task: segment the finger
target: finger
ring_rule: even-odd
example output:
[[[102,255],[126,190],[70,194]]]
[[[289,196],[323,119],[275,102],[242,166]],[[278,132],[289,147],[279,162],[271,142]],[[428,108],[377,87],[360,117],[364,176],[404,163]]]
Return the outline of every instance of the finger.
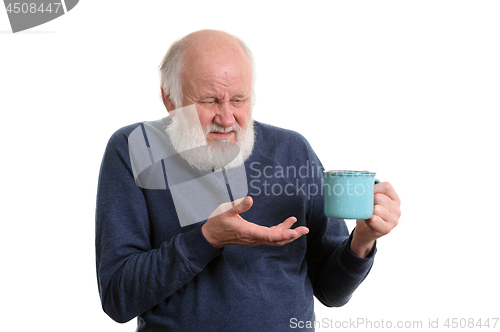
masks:
[[[298,220],[294,217],[289,217],[283,222],[275,226],[274,226],[270,228],[283,229],[287,229],[291,228],[291,226]]]
[[[378,205],[374,205],[374,213],[372,217],[367,220],[367,225],[373,229],[373,231],[382,235],[388,234],[398,223],[398,218],[387,209],[385,207]]]
[[[365,221],[368,227],[370,227],[372,231],[376,238],[386,235],[391,231],[393,227],[387,222],[380,217],[376,215],[373,215],[372,218],[368,219]]]
[[[295,235],[293,235],[287,239],[276,242],[274,242],[274,245],[279,246],[281,246],[289,243],[294,241],[304,235],[308,233],[309,233],[309,229],[307,227],[301,226],[291,230],[295,232]]]
[[[298,220],[294,217],[289,217],[283,222],[278,225],[271,227],[271,229],[283,229],[281,230],[287,229],[291,229],[291,226]],[[300,226],[292,230],[296,232],[296,238],[297,238],[308,233],[309,233],[309,229],[304,226]]]
[[[400,202],[400,199],[392,185],[388,182],[380,182],[382,183],[375,184],[374,191],[376,193],[380,193],[384,194],[390,198],[395,201]]]
[[[240,214],[249,210],[253,204],[253,200],[251,196],[247,196],[242,199],[234,201],[233,203],[233,207],[231,210],[233,214]]]
[[[385,207],[381,205],[375,205],[374,208],[374,215],[380,217],[384,222],[388,223],[393,224],[397,223],[398,217],[388,209]]]
[[[377,205],[383,206],[393,214],[399,218],[401,214],[400,205],[401,204],[397,201],[393,201],[391,198],[384,194],[380,193],[376,193],[374,197],[374,204]]]
[[[304,226],[299,226],[301,227],[298,227],[294,229],[293,230],[297,232],[297,238],[301,236],[309,233],[309,229],[308,228]]]
[[[298,233],[296,230],[288,229],[269,228],[251,223],[249,223],[248,228],[246,232],[246,237],[250,240],[258,242],[257,244],[261,244],[274,245],[278,242],[281,244],[285,244],[290,242],[294,240],[302,235],[306,232],[305,227],[301,228]]]

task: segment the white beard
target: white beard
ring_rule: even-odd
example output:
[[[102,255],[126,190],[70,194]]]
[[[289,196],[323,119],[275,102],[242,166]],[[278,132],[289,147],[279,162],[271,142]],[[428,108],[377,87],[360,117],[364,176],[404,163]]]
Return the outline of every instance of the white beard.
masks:
[[[230,127],[223,127],[213,123],[207,128],[202,128],[199,119],[195,105],[191,105],[175,110],[172,119],[172,123],[166,128],[166,132],[174,148],[180,155],[185,160],[193,167],[205,171],[219,171],[237,168],[243,164],[250,156],[254,147],[255,135],[253,121],[250,114],[245,128],[241,128],[237,123]],[[236,143],[234,144],[228,141],[213,142],[207,143],[207,136],[211,131],[226,132],[235,131]]]

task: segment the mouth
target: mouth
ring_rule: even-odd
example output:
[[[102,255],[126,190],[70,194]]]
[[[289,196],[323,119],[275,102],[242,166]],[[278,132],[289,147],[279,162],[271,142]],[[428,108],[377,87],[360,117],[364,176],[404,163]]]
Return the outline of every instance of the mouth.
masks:
[[[228,139],[232,138],[234,136],[235,132],[234,131],[224,132],[216,131],[213,131],[209,132],[208,136],[212,138],[221,140]]]

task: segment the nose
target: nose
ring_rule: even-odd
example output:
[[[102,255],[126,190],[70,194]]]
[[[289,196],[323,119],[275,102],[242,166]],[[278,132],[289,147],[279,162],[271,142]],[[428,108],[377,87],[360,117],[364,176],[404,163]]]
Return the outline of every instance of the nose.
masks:
[[[235,122],[235,120],[231,106],[229,103],[221,103],[220,107],[218,109],[218,113],[215,115],[214,122],[221,126],[228,127],[232,126]]]

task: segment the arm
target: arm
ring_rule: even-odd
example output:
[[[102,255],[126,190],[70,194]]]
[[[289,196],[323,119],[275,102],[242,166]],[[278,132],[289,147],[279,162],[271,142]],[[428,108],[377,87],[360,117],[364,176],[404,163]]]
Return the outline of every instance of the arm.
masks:
[[[319,264],[316,281],[314,287],[316,297],[324,304],[328,306],[338,306],[347,303],[352,294],[366,277],[370,271],[376,251],[376,240],[390,232],[398,223],[401,214],[400,207],[400,200],[394,189],[388,182],[375,185],[374,215],[369,220],[357,220],[357,225],[348,239],[344,241],[339,245],[342,234],[347,235],[344,222],[339,220],[329,220],[324,230],[319,233],[320,240],[313,241],[313,243],[321,243],[328,248],[314,249],[321,258],[321,252],[332,252]]]
[[[331,307],[338,307],[347,303],[354,292],[367,276],[372,267],[376,251],[375,244],[368,256],[364,258],[359,257],[350,249],[355,231],[349,236],[344,220],[334,219],[327,219],[326,216],[321,225],[317,225],[313,232],[311,228],[308,249],[309,274],[314,290],[314,294],[319,301],[325,305]]]
[[[163,243],[159,248],[153,249],[151,243],[152,231],[150,227],[147,204],[142,189],[135,184],[132,174],[125,133],[117,133],[110,140],[102,162],[99,180],[96,211],[96,257],[98,284],[103,309],[110,317],[119,322],[127,322],[167,298],[201,272],[208,263],[221,252],[205,241],[200,224],[185,233],[179,233]]]
[[[314,294],[320,302],[327,306],[341,306],[348,302],[354,292],[368,274],[372,266],[376,251],[375,242],[369,244],[369,249],[362,258],[353,252],[359,242],[355,241],[356,228],[350,236],[344,220],[327,218],[324,213],[324,199],[323,190],[317,195],[311,196],[308,202],[307,224],[310,230],[308,237],[308,247],[307,256],[309,276],[314,290]],[[309,179],[308,185],[323,188],[324,179],[322,175]],[[322,165],[313,150],[309,146],[309,156],[310,164]],[[363,245],[362,250],[367,249]]]
[[[320,265],[318,269],[318,276],[315,283],[315,294],[320,301],[328,306],[336,306],[345,304],[350,298],[354,291],[366,277],[371,268],[376,250],[376,240],[390,232],[398,224],[401,213],[400,208],[400,200],[394,189],[388,182],[375,185],[374,214],[369,220],[357,220],[357,224],[350,237],[336,248],[332,244],[340,242],[341,234],[347,234],[344,222],[339,220],[329,220],[320,240],[314,243],[323,243],[330,246],[331,253]],[[326,250],[322,248],[320,252]]]

